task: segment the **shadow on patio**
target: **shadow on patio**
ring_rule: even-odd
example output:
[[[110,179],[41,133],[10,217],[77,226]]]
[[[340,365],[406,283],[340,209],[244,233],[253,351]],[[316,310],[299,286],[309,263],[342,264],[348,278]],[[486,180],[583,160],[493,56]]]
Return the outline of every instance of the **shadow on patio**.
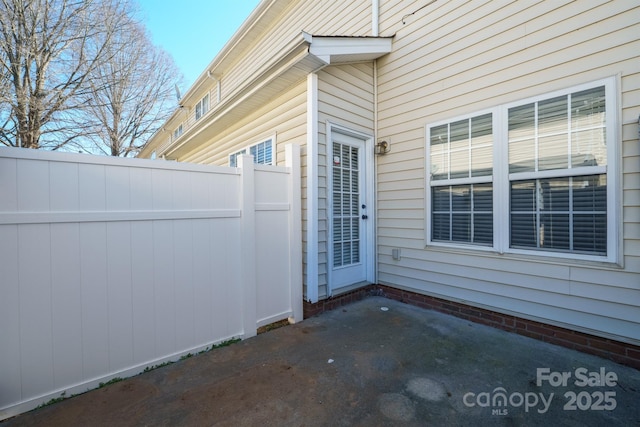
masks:
[[[199,355],[7,420],[1,426],[141,425],[310,426],[342,425],[640,425],[640,371],[592,356],[380,297],[369,297],[361,301],[287,327],[280,328],[230,346]]]

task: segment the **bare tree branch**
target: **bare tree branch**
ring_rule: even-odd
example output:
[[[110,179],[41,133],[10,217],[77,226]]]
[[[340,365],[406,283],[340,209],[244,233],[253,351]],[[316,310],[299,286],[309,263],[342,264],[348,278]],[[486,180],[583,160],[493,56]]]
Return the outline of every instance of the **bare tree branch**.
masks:
[[[132,156],[138,153],[157,128],[175,109],[176,101],[173,95],[173,87],[179,79],[179,73],[170,56],[153,46],[143,27],[131,19],[126,26],[126,31],[118,32],[108,47],[108,59],[91,71],[88,86],[91,90],[85,97],[87,120],[94,119],[96,122],[95,133],[88,136],[98,150],[113,156]]]
[[[109,81],[123,69],[126,61],[136,56],[124,54],[133,39],[129,35],[132,29],[143,35],[142,40],[146,42],[146,35],[132,20],[132,6],[129,0],[0,0],[0,144],[33,148],[59,149],[68,145],[73,148],[80,147],[82,142],[96,137],[100,132],[98,123],[106,123],[107,115],[103,112],[98,121],[86,123],[87,107],[94,109],[104,101],[97,94],[108,90],[127,75]],[[111,102],[111,116],[115,114],[114,105],[120,104],[118,115],[131,106],[114,98]],[[116,61],[118,69],[105,66]],[[137,138],[144,133],[132,132]],[[141,143],[136,139],[132,146]],[[87,103],[94,98],[97,102]]]

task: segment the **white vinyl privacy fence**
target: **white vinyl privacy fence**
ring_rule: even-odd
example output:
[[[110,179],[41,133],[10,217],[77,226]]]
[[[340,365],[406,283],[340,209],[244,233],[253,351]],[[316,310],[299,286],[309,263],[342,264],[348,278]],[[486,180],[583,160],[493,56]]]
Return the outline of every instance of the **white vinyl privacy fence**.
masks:
[[[282,319],[302,320],[302,291],[299,146],[287,146],[287,167],[254,165],[249,156],[242,156],[239,169],[147,160],[110,158],[7,148],[0,149],[0,420],[32,408],[57,397],[83,392],[111,379],[137,374],[145,369],[232,338],[255,336],[257,327]]]

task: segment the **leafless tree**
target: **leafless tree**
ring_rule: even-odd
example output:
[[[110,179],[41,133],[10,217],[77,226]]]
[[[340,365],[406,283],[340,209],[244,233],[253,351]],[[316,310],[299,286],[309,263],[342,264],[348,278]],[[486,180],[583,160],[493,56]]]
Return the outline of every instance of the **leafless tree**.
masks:
[[[113,145],[116,150],[107,150],[111,154],[125,155],[133,152],[152,125],[153,119],[163,116],[157,100],[165,100],[164,92],[147,93],[131,91],[132,82],[140,82],[141,88],[158,87],[153,77],[161,77],[161,88],[173,88],[165,80],[176,77],[171,59],[165,58],[151,46],[142,28],[133,21],[131,0],[0,0],[0,144],[33,148],[58,149],[62,147],[92,151],[80,146],[101,137],[109,147]],[[141,71],[145,67],[164,68],[166,75],[149,68],[145,69],[152,77],[145,76]],[[134,124],[128,117],[143,117]],[[126,61],[139,61],[133,68]]]
[[[86,150],[113,156],[132,156],[138,153],[160,124],[165,121],[178,104],[174,94],[174,87],[180,79],[180,74],[171,57],[160,49],[153,46],[143,26],[131,19],[121,32],[117,33],[107,48],[109,52],[108,59],[102,62],[90,72],[88,91],[84,96],[86,109],[84,123],[94,123],[93,132],[88,132],[81,142]],[[87,146],[86,141],[92,142]]]

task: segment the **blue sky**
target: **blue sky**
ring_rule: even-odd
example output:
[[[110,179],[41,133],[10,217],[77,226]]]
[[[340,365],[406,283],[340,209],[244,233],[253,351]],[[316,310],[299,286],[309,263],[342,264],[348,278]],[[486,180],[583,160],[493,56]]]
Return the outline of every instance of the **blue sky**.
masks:
[[[186,91],[259,3],[259,0],[182,0],[178,1],[158,0],[138,0],[141,8],[141,17],[151,35],[154,44],[161,47],[172,55],[177,65],[184,75],[184,83],[181,88],[183,94]]]

